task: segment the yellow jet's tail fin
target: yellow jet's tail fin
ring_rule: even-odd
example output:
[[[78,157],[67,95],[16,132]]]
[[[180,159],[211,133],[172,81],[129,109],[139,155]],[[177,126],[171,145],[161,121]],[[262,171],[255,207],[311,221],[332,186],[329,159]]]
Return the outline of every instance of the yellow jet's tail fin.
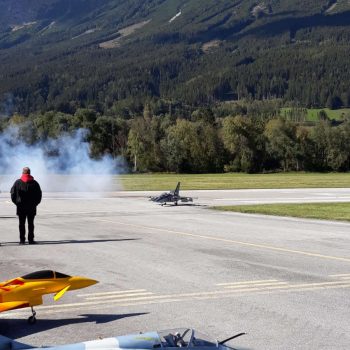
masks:
[[[70,287],[70,285],[67,286],[57,293],[55,294],[54,299],[56,301],[60,299],[65,293],[66,292],[67,292]]]

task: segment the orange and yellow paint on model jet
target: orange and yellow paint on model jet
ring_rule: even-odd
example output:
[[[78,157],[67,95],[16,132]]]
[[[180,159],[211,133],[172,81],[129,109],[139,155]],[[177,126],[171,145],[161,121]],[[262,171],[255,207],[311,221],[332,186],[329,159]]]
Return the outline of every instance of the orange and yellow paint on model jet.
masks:
[[[54,294],[54,300],[57,301],[68,291],[85,288],[99,282],[95,280],[78,276],[69,276],[58,272],[47,270],[43,270],[28,274],[24,276],[15,278],[4,282],[0,282],[0,312],[22,308],[31,307],[32,311],[32,315],[28,320],[29,323],[36,323],[36,313],[32,307],[43,304],[43,300],[42,296],[48,294]]]

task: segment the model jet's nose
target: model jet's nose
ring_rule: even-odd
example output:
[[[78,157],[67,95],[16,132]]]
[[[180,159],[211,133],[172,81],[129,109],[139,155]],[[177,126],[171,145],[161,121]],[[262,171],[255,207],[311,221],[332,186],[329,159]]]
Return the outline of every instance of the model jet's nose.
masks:
[[[77,276],[73,276],[69,279],[70,285],[70,290],[85,288],[95,284],[99,282],[98,281],[93,279],[86,278],[86,277]]]

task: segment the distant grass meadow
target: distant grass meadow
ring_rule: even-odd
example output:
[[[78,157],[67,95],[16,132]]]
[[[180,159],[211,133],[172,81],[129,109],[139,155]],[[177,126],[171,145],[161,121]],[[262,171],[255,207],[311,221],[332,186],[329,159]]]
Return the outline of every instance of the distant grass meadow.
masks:
[[[253,205],[227,206],[223,207],[214,207],[214,209],[225,211],[229,211],[252,214],[258,214],[304,218],[314,219],[331,220],[350,221],[350,203],[299,203],[295,204],[275,204]]]
[[[332,110],[328,108],[323,108],[325,109],[308,109],[307,114],[307,119],[310,121],[316,121],[318,120],[318,116],[321,111],[325,111],[329,119],[338,120],[342,120],[346,117],[344,116],[350,115],[350,109],[344,109]]]
[[[216,174],[163,174],[141,174],[119,175],[116,180],[121,184],[123,190],[144,191],[148,190],[150,191],[167,190],[174,189],[179,180],[181,183],[181,188],[185,190],[210,190],[241,189],[270,189],[293,188],[350,188],[350,173],[285,173],[263,174],[248,174],[238,173]]]
[[[319,114],[322,110],[323,111],[327,114],[328,118],[332,120],[336,120],[340,121],[345,119],[346,116],[350,116],[350,108],[346,108],[334,110],[332,110],[328,108],[323,108],[321,109],[307,109],[306,116],[306,121],[313,122],[319,120]],[[293,109],[291,108],[286,107],[288,108],[282,108],[281,111],[281,115],[283,116],[285,115]]]

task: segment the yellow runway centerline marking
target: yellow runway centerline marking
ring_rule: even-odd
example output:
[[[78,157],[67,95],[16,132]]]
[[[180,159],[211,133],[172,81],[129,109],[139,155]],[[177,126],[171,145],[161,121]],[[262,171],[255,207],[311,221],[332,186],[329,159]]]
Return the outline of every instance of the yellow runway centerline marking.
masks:
[[[335,275],[330,275],[330,277],[348,277],[349,276],[350,278],[350,274],[333,274]]]
[[[234,240],[210,236],[193,234],[191,233],[184,232],[148,226],[128,223],[103,219],[98,219],[96,218],[93,220],[110,223],[132,227],[151,230],[152,231],[165,232],[189,237],[202,239],[222,242],[235,244],[250,247],[281,252],[290,253],[307,256],[331,260],[334,260],[348,262],[350,263],[350,258],[341,257],[325,255],[317,253],[296,250],[285,248],[271,246],[263,244],[257,244],[253,243]]]

